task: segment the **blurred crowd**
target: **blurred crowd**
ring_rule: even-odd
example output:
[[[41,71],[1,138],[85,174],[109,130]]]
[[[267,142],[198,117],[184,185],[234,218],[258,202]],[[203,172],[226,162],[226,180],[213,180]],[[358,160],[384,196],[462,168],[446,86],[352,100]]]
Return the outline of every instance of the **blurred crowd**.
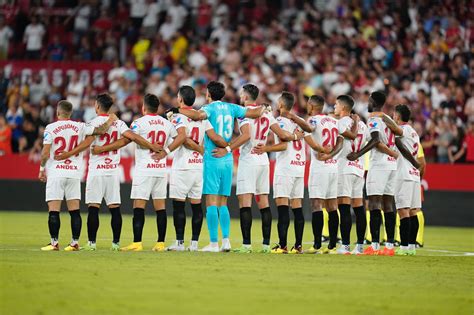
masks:
[[[0,152],[22,152],[34,154],[40,149],[42,128],[55,119],[55,103],[65,97],[74,104],[74,119],[88,121],[95,117],[94,98],[96,94],[105,91],[113,94],[122,119],[129,123],[140,114],[142,95],[152,92],[161,98],[162,112],[174,105],[178,86],[185,84],[192,85],[197,91],[196,108],[205,104],[205,84],[212,79],[222,80],[227,86],[226,101],[238,103],[239,87],[248,82],[258,85],[261,90],[259,101],[274,104],[283,89],[297,94],[296,112],[305,117],[305,101],[312,93],[325,96],[328,112],[338,94],[351,94],[356,101],[355,111],[366,119],[368,94],[373,90],[384,90],[388,95],[386,111],[390,114],[396,104],[405,103],[411,106],[414,125],[421,137],[427,160],[431,162],[448,163],[474,162],[474,26],[473,22],[474,2],[465,0],[428,1],[328,0],[303,1],[291,0],[194,0],[62,1],[58,0],[30,1],[0,1],[0,60],[26,59],[60,61],[97,61],[113,63],[114,67],[108,74],[108,86],[99,87],[85,84],[74,74],[63,86],[54,86],[43,77],[34,74],[26,80],[8,77],[0,69]]]

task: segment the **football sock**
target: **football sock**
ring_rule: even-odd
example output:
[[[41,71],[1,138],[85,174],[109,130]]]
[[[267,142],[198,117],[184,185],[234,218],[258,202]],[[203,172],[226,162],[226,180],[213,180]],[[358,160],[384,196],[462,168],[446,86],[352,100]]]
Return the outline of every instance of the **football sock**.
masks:
[[[279,244],[281,248],[283,248],[287,246],[287,236],[289,225],[289,206],[283,205],[277,207],[278,211],[278,221],[277,226],[279,238]]]
[[[295,248],[297,248],[302,245],[302,241],[304,229],[304,222],[305,224],[302,208],[294,208],[296,209],[292,209],[294,216],[294,221],[295,241]]]
[[[327,211],[324,207],[323,210],[323,226],[322,235],[326,237],[329,237],[329,223],[328,225],[329,220],[329,216]]]
[[[366,226],[370,226],[368,227],[370,228],[366,229],[366,234],[365,239],[370,242],[372,241],[372,238],[370,224],[371,212],[370,210],[366,210]]]
[[[202,204],[200,203],[198,204],[191,204],[192,214],[192,241],[198,241],[199,239],[200,234],[203,222],[203,217]]]
[[[167,219],[166,210],[164,209],[160,209],[156,211],[156,222],[157,226],[158,236],[157,242],[164,242],[165,240],[167,225]]]
[[[48,223],[49,231],[51,239],[51,245],[56,245],[58,242],[58,238],[60,226],[60,216],[59,211],[50,211],[49,214],[48,219]]]
[[[88,209],[87,227],[88,231],[88,240],[91,242],[95,243],[96,241],[97,233],[99,226],[99,208],[90,206]]]
[[[409,239],[410,235],[410,219],[409,217],[405,217],[407,218],[400,219],[400,245],[403,246],[408,246]]]
[[[75,210],[73,210],[69,211],[69,212],[71,219],[71,224],[72,238],[73,242],[77,242],[79,239],[81,231],[82,225],[82,220],[79,209]]]
[[[424,228],[425,222],[424,215],[422,211],[418,211],[420,212],[417,212],[418,222],[419,223],[418,227],[418,232],[416,240],[419,244],[423,245],[424,243]]]
[[[339,224],[339,219],[338,212],[336,211],[329,211],[328,213],[329,219],[328,223],[329,229],[329,243],[328,248],[331,249],[335,248],[337,243],[337,236]]]
[[[119,244],[120,240],[121,233],[122,227],[122,216],[120,211],[120,207],[115,207],[117,208],[109,208],[109,210],[111,214],[111,224],[113,235],[113,243]]]
[[[339,208],[340,218],[340,228],[342,243],[344,245],[350,245],[350,236],[352,224],[352,219],[350,209],[350,204],[341,204],[337,207]]]
[[[250,245],[251,243],[251,233],[252,219],[252,215],[251,208],[249,207],[244,207],[240,209],[240,223],[243,240],[243,244],[246,245]]]
[[[271,211],[269,207],[260,210],[261,212],[262,227],[263,243],[265,245],[269,245],[270,243],[271,234],[272,222],[272,215]]]
[[[316,211],[312,212],[312,225],[314,240],[314,248],[317,249],[321,248],[322,233],[323,225],[323,211]]]
[[[355,215],[356,219],[356,226],[357,240],[357,244],[363,244],[365,236],[366,230],[367,221],[366,220],[366,212],[363,206],[359,206],[361,207],[355,207],[354,210]]]
[[[395,242],[400,242],[400,224],[400,217],[398,213],[396,213],[396,217],[395,230],[395,234],[394,238]]]
[[[207,209],[206,215],[206,219],[209,231],[210,238],[210,242],[213,243],[217,243],[218,241],[218,229],[219,223],[218,210],[217,206],[208,206]]]
[[[184,234],[186,221],[185,206],[185,202],[176,200],[173,200],[173,219],[176,235],[176,240],[181,241],[185,240],[184,239]]]
[[[380,209],[370,210],[370,227],[372,242],[375,243],[379,243],[380,241],[380,228],[382,216],[381,215],[381,211]]]
[[[385,224],[385,228],[387,236],[387,240],[386,238],[387,243],[393,244],[394,242],[395,227],[396,219],[395,212],[391,211],[393,212],[384,212]]]
[[[416,244],[417,240],[417,234],[419,234],[419,228],[420,226],[419,221],[419,217],[416,215],[410,217],[410,229],[408,243],[411,244]]]
[[[230,230],[230,215],[229,210],[227,206],[221,206],[218,209],[220,226],[221,226],[222,236],[223,240],[229,238]]]
[[[133,211],[133,218],[132,223],[134,239],[133,242],[141,242],[142,240],[142,236],[145,219],[145,210],[142,208],[134,208]]]

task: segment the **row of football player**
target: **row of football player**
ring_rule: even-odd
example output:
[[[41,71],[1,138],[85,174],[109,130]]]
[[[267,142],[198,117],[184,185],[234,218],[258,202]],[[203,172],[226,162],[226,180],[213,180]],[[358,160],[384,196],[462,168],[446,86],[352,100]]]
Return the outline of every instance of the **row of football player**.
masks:
[[[290,252],[303,253],[301,242],[304,220],[301,206],[305,158],[303,139],[311,146],[310,198],[312,202],[314,245],[307,253],[335,252],[339,219],[335,210],[339,208],[341,216],[341,233],[343,245],[337,252],[344,254],[349,253],[351,217],[350,206],[355,209],[359,243],[353,251],[360,255],[363,251],[360,235],[365,235],[365,212],[362,205],[364,174],[361,155],[373,149],[367,183],[371,216],[372,246],[366,250],[366,254],[379,254],[378,242],[382,203],[384,210],[388,240],[383,254],[393,254],[393,237],[395,226],[395,215],[392,208],[393,196],[397,193],[397,205],[401,218],[401,254],[408,253],[408,232],[416,210],[421,207],[415,194],[404,196],[411,187],[419,185],[418,163],[406,147],[412,148],[419,142],[406,123],[409,119],[409,108],[404,105],[397,106],[395,117],[401,126],[380,112],[386,100],[382,92],[373,92],[368,106],[374,112],[368,123],[369,129],[354,115],[350,115],[354,101],[350,96],[342,95],[337,98],[334,115],[323,115],[324,98],[317,96],[309,97],[307,108],[311,118],[305,122],[291,112],[294,102],[294,95],[284,91],[278,101],[280,116],[276,119],[269,113],[255,110],[252,118],[239,119],[240,134],[228,143],[220,137],[232,132],[221,125],[213,126],[207,121],[194,121],[178,113],[169,116],[170,122],[156,115],[160,101],[153,95],[145,95],[143,108],[144,116],[134,122],[129,130],[125,124],[108,113],[113,102],[108,95],[99,95],[95,106],[99,116],[89,125],[69,121],[70,103],[63,101],[58,106],[58,121],[46,128],[40,179],[46,180],[44,166],[49,159],[46,193],[50,211],[49,220],[51,244],[42,249],[56,251],[59,226],[59,210],[61,201],[65,196],[71,213],[73,240],[66,250],[77,250],[81,221],[78,210],[80,195],[77,171],[81,152],[92,145],[86,192],[86,202],[89,206],[88,221],[88,245],[84,248],[94,250],[98,226],[98,208],[104,197],[111,212],[114,238],[112,248],[118,250],[121,226],[119,185],[117,167],[120,157],[118,150],[132,140],[140,144],[136,151],[136,174],[134,178],[131,197],[134,201],[134,215],[133,220],[134,242],[122,250],[142,250],[141,236],[144,222],[144,206],[151,195],[157,214],[158,241],[153,250],[165,250],[164,243],[166,220],[164,201],[166,196],[165,156],[176,149],[170,179],[170,196],[173,200],[173,214],[177,237],[176,243],[168,250],[184,250],[184,202],[188,199],[191,203],[193,211],[192,225],[193,235],[189,250],[196,250],[203,217],[201,206],[203,135],[217,145],[212,154],[216,158],[228,155],[233,150],[241,147],[237,184],[237,194],[239,198],[243,245],[237,251],[250,252],[251,203],[254,195],[259,196],[258,203],[262,216],[263,252],[288,253],[286,244],[290,205],[295,215],[296,244]],[[277,152],[274,182],[274,194],[278,209],[278,245],[270,249],[271,214],[268,201],[269,185],[269,164],[266,152]],[[241,91],[241,102],[245,107],[254,109],[258,93],[257,86],[246,84]],[[178,92],[178,102],[181,108],[190,108],[194,102],[194,89],[184,85]],[[329,212],[329,247],[323,251],[321,247],[322,219],[323,204]],[[230,243],[227,236],[223,241],[222,251],[230,251]],[[276,135],[274,145],[267,141],[271,130]],[[396,145],[403,156],[397,160]],[[394,133],[403,137],[395,139]],[[306,133],[298,132],[299,127]]]

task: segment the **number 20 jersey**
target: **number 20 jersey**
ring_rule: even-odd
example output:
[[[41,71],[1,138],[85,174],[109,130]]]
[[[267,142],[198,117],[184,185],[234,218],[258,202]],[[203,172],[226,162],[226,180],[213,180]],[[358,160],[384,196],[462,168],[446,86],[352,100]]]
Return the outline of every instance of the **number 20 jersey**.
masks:
[[[337,120],[331,116],[323,115],[317,115],[310,117],[308,121],[313,130],[311,134],[314,140],[319,144],[323,146],[330,146],[334,147],[338,137],[339,133],[337,126]],[[311,159],[310,172],[317,173],[337,173],[338,171],[337,156],[333,158],[323,161],[318,160],[318,152],[311,149]]]

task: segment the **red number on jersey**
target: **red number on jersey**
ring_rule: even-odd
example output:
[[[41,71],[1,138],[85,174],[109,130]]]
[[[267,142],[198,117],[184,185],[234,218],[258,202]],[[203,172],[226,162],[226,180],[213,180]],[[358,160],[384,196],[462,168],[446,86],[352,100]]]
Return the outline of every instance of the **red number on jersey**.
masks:
[[[111,134],[107,133],[103,134],[100,138],[100,141],[104,141],[106,142],[102,145],[108,145],[118,140],[118,131],[113,131]],[[110,151],[108,151],[100,154],[101,156],[105,156],[110,154]],[[118,150],[114,150],[113,149],[112,154],[117,154],[118,152]]]
[[[191,133],[190,137],[192,141],[193,140],[196,144],[199,144],[199,127],[193,127],[192,131],[191,129]]]
[[[327,129],[329,128],[324,128],[322,131],[322,136],[326,138],[323,141],[323,147],[325,147],[329,145],[329,144],[333,147],[335,146],[336,140],[339,134],[337,128]]]
[[[387,137],[388,141],[387,145],[389,148],[395,146],[395,136],[393,132],[387,127],[385,129],[385,133]]]
[[[300,151],[302,148],[302,144],[301,140],[295,140],[294,142],[293,140],[293,145],[295,150],[298,151]]]
[[[54,140],[54,144],[57,145],[59,144],[59,147],[55,150],[54,155],[58,155],[59,154],[65,150],[67,145],[67,140],[63,137],[56,137]],[[74,135],[70,137],[70,139],[68,149],[68,151],[72,151],[78,144],[78,135]],[[78,156],[79,154],[75,155]]]
[[[363,134],[358,134],[355,140],[351,141],[352,148],[352,152],[358,152],[360,151],[362,142]]]
[[[150,131],[147,136],[151,143],[156,143],[162,146],[164,146],[164,145],[166,141],[166,133],[162,130],[157,131],[153,130],[154,131]]]
[[[256,125],[256,140],[265,140],[267,135],[267,132],[269,128],[269,119],[266,117],[261,117],[254,120],[254,124]]]
[[[418,143],[414,143],[413,147],[414,151],[412,151],[412,155],[415,157],[417,157],[418,153],[419,145]]]

